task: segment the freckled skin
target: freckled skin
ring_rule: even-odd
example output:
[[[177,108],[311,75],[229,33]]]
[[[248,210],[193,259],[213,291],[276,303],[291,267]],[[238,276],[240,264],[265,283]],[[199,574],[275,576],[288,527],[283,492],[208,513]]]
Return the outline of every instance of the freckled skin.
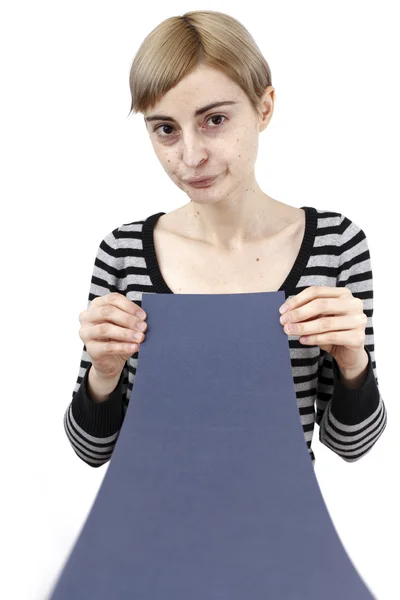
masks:
[[[273,233],[289,215],[289,206],[270,198],[259,186],[255,178],[255,164],[258,152],[259,135],[267,126],[273,114],[275,89],[271,86],[267,86],[256,110],[241,87],[217,69],[200,65],[165,94],[144,116],[159,114],[171,116],[173,120],[157,120],[146,125],[153,148],[163,168],[170,178],[189,198],[189,202],[174,212],[180,223],[185,223],[192,234],[217,246],[234,247]],[[218,175],[214,185],[197,189],[184,181],[192,177]],[[196,117],[193,113],[210,102],[232,101],[236,103],[213,108]],[[290,216],[293,221],[293,211]]]

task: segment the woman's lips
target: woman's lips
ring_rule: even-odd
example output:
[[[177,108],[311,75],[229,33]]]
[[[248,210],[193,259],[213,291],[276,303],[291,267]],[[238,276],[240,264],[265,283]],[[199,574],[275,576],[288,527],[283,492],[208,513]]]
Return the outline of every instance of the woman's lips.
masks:
[[[197,188],[204,187],[208,187],[216,180],[218,176],[215,177],[210,179],[203,180],[199,182],[188,183],[190,185]]]

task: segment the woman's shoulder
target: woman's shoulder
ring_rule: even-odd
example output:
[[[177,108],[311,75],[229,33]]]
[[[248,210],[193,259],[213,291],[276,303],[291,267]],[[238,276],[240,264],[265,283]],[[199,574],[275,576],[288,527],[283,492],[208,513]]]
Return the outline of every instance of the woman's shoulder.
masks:
[[[143,239],[144,227],[148,221],[149,217],[141,219],[137,219],[131,222],[121,224],[103,235],[97,249],[96,256],[96,265],[101,269],[108,271],[109,275],[115,277],[120,278],[125,269],[132,261],[132,257],[134,257],[134,265],[140,266],[137,257],[143,253]]]
[[[103,238],[103,242],[108,243],[112,248],[116,248],[120,245],[123,246],[125,239],[137,239],[141,237],[144,232],[151,224],[153,220],[158,218],[162,213],[156,213],[147,216],[141,219],[137,219],[131,222],[121,224],[105,234]]]
[[[347,214],[327,208],[308,207],[314,210],[317,218],[317,229],[319,235],[330,235],[328,234],[339,236],[337,241],[341,241],[347,237],[351,237],[361,232],[361,236],[364,232],[359,224],[357,217],[357,222],[351,219]]]

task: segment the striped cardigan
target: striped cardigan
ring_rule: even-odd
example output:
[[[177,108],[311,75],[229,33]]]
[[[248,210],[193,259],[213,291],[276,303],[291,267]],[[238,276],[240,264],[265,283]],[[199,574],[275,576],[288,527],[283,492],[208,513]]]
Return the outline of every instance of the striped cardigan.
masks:
[[[301,207],[306,213],[306,226],[301,248],[290,272],[280,288],[288,299],[310,286],[347,286],[354,296],[362,299],[367,317],[365,348],[368,355],[368,368],[365,380],[357,389],[348,389],[341,380],[339,368],[332,356],[315,345],[305,346],[298,341],[298,336],[288,336],[293,377],[299,413],[306,443],[313,466],[316,459],[311,446],[315,424],[319,425],[319,441],[348,463],[356,461],[369,452],[386,427],[386,409],[379,391],[375,357],[373,322],[373,280],[370,255],[366,235],[356,224],[342,214],[312,207]],[[164,213],[160,212],[141,220],[122,225],[106,235],[98,247],[91,279],[87,308],[94,298],[113,292],[121,293],[141,307],[142,293],[173,293],[164,280],[158,264],[154,245],[153,230],[155,222]],[[110,459],[121,428],[135,380],[138,352],[134,353],[125,364],[117,386],[108,399],[101,403],[94,403],[88,394],[87,381],[91,360],[83,344],[78,374],[71,401],[64,413],[64,428],[70,443],[77,456],[92,467],[99,467]]]

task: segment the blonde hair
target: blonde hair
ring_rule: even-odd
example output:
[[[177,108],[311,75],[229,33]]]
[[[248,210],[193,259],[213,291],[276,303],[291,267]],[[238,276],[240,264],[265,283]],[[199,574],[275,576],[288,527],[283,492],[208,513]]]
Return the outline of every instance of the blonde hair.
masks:
[[[170,17],[159,24],[143,41],[133,60],[130,71],[129,81],[132,100],[130,112],[143,112],[153,105],[183,78],[200,65],[212,67],[224,73],[246,93],[254,110],[258,112],[259,101],[267,86],[272,85],[270,68],[253,38],[246,28],[236,19],[224,13],[213,11],[192,11],[180,16]]]

